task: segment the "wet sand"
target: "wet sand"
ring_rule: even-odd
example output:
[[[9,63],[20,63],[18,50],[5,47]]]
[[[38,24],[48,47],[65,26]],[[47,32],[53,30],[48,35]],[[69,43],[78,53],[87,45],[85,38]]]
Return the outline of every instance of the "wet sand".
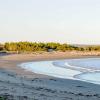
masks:
[[[3,96],[9,100],[100,100],[100,85],[78,81],[73,80],[56,78],[44,75],[37,74],[27,71],[24,70],[17,66],[20,64],[24,62],[36,61],[47,60],[56,59],[79,58],[88,57],[92,57],[94,56],[84,55],[86,56],[80,55],[72,55],[68,53],[67,52],[65,56],[65,53],[46,53],[42,54],[17,54],[4,56],[0,56],[0,95]]]

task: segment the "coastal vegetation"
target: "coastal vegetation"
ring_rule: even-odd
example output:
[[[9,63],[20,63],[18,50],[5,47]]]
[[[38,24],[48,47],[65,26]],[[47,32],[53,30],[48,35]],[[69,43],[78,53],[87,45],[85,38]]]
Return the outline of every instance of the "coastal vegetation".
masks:
[[[7,99],[1,96],[0,95],[0,100],[7,100]]]
[[[31,52],[44,51],[48,51],[46,52],[53,51],[64,51],[62,52],[69,51],[73,51],[71,50],[80,51],[100,51],[100,46],[80,46],[70,45],[65,43],[63,44],[51,42],[47,43],[43,43],[39,42],[41,43],[33,42],[8,42],[4,44],[0,44],[0,51],[4,51],[15,52],[19,53],[20,52]]]
[[[0,44],[0,51],[4,50],[4,45]]]

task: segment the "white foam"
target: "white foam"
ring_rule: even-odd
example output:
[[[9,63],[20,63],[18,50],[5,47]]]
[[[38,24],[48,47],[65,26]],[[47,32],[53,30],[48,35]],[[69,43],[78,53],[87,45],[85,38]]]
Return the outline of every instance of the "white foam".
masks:
[[[99,67],[100,63],[100,58],[96,59],[97,58],[93,59],[94,58],[90,59],[89,58],[87,59],[82,59],[74,60],[74,64],[73,65],[73,61],[72,59],[68,60],[50,61],[45,61],[33,62],[29,62],[20,64],[20,67],[26,70],[36,73],[50,76],[61,78],[68,79],[72,79],[84,81],[97,84],[100,84],[100,71]],[[85,67],[87,66],[83,67],[85,66],[82,67],[82,63],[84,65],[88,64],[87,65],[89,66]],[[96,69],[95,66],[93,67],[90,66],[92,65],[96,65]],[[78,65],[80,64],[81,66],[75,66],[76,65],[77,65],[78,62]],[[85,74],[84,71],[83,72],[80,70],[85,70]],[[85,61],[83,62],[81,61]],[[71,66],[70,64],[71,62]],[[86,64],[85,62],[86,61]],[[97,64],[94,64],[95,63]]]
[[[87,67],[88,68],[83,67],[75,66],[70,65],[68,62],[65,62],[65,65],[68,67],[73,68],[77,70],[80,70],[81,72],[81,70],[90,72],[99,71],[100,71],[100,70],[95,69],[91,69]]]
[[[61,78],[70,79],[74,79],[73,76],[82,73],[80,71],[68,69],[66,68],[57,67],[52,64],[53,61],[41,61],[39,62],[32,62],[24,63],[20,65],[21,67],[29,71],[31,71],[35,73],[47,75],[56,77]]]

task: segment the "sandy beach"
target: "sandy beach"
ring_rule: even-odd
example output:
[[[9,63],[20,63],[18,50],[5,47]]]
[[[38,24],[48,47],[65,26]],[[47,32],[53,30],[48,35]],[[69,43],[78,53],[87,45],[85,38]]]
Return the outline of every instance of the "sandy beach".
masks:
[[[0,95],[6,97],[4,98],[8,98],[5,100],[100,100],[100,85],[84,82],[74,80],[64,79],[57,78],[44,75],[36,74],[25,70],[18,67],[18,65],[24,62],[37,61],[46,60],[57,59],[78,58],[89,57],[93,57],[94,53],[93,55],[89,54],[85,55],[81,55],[77,53],[76,55],[71,52],[69,55],[69,53],[61,52],[60,53],[54,52],[56,53],[50,52],[52,53],[36,54],[17,54],[0,56]]]

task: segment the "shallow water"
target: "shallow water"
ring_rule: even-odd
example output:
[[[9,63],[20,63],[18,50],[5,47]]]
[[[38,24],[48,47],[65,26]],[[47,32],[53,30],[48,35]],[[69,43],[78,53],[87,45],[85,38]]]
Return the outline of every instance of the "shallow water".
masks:
[[[73,76],[77,74],[80,74],[80,72],[76,70],[73,70],[60,67],[57,67],[53,65],[53,61],[42,61],[38,62],[34,62],[24,63],[20,65],[21,67],[27,70],[37,73],[47,75],[56,77],[61,78],[72,78],[73,80]]]
[[[35,73],[47,75],[60,78],[69,79],[73,79],[77,80],[86,81],[91,83],[100,84],[100,58],[87,58],[83,59],[71,59],[61,60],[47,61],[31,62],[24,63],[20,65],[23,68],[27,70],[31,71]]]
[[[85,73],[74,76],[77,78],[91,83],[100,84],[100,72],[93,72],[89,73]]]

